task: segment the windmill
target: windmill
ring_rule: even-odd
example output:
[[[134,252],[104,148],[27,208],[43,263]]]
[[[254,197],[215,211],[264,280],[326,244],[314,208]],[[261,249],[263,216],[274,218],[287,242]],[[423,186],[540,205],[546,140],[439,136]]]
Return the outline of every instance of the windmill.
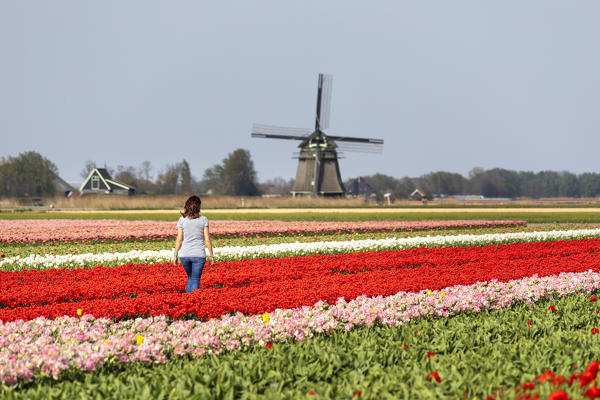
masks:
[[[337,196],[343,195],[345,191],[340,175],[338,159],[338,149],[345,151],[381,153],[383,139],[350,137],[327,135],[323,130],[329,128],[329,124],[332,84],[332,75],[319,74],[318,84],[315,125],[314,132],[309,129],[283,127],[260,124],[253,124],[251,136],[261,138],[299,140],[298,164],[295,182],[291,191],[293,195],[302,194]]]

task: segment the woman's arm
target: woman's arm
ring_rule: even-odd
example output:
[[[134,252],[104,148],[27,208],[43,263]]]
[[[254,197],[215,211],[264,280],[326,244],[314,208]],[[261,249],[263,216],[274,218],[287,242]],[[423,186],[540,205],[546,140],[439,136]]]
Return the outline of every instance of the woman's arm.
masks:
[[[211,238],[208,225],[207,227],[206,225],[204,228],[204,234],[206,246],[209,252],[209,255],[210,265],[214,265],[213,250],[212,245]]]
[[[173,261],[175,265],[177,264],[178,254],[179,251],[181,247],[183,239],[183,230],[182,228],[178,228],[177,236],[175,245],[174,256],[174,261]]]

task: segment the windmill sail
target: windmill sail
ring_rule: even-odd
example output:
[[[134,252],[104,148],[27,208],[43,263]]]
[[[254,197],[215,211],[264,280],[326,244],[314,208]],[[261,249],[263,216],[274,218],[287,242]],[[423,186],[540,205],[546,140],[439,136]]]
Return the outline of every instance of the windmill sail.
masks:
[[[332,87],[332,82],[333,78],[332,75],[324,74],[320,74],[319,78],[320,94],[321,95],[318,113],[319,123],[319,128],[323,130],[329,128],[330,120],[331,101]]]
[[[273,138],[286,139],[291,139],[302,140],[308,136],[312,132],[308,129],[276,126],[273,125],[259,124],[254,123],[252,128],[251,137]]]
[[[382,154],[383,150],[382,144],[357,143],[339,142],[337,145],[338,149],[344,152],[354,152],[365,153],[378,154]]]

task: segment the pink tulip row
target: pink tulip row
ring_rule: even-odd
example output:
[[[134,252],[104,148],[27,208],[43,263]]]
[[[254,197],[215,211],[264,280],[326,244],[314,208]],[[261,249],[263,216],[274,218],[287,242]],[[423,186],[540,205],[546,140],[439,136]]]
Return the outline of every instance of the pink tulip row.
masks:
[[[122,240],[132,238],[159,238],[174,237],[176,233],[176,221],[138,221],[116,220],[0,220],[0,242],[13,243],[24,243],[58,241],[109,239]],[[399,230],[403,231],[454,228],[488,227],[501,226],[513,226],[524,225],[525,221],[486,221],[482,220],[426,221],[372,221],[350,222],[320,221],[287,221],[265,220],[245,221],[215,220],[210,222],[211,233],[216,236],[223,235],[289,234],[302,233],[314,233],[340,231],[370,231],[379,230],[390,231]]]
[[[169,323],[164,316],[114,322],[109,319],[96,319],[82,311],[83,317],[61,317],[54,320],[41,317],[27,322],[20,321],[0,323],[0,383],[10,385],[33,379],[35,375],[44,374],[57,378],[62,371],[72,368],[90,371],[102,366],[110,359],[118,359],[124,362],[142,361],[146,362],[167,363],[169,354],[200,357],[204,354],[238,350],[257,345],[271,347],[272,343],[304,340],[318,333],[330,334],[335,330],[349,330],[362,325],[372,326],[376,321],[393,326],[424,317],[445,317],[465,311],[479,311],[506,308],[517,302],[531,304],[541,298],[588,292],[600,289],[600,272],[565,273],[541,278],[535,276],[507,282],[489,281],[466,286],[449,287],[441,291],[401,292],[391,296],[369,298],[362,296],[347,303],[342,297],[333,306],[320,301],[313,306],[284,310],[279,309],[269,314],[245,316],[240,313],[206,321],[182,320]]]

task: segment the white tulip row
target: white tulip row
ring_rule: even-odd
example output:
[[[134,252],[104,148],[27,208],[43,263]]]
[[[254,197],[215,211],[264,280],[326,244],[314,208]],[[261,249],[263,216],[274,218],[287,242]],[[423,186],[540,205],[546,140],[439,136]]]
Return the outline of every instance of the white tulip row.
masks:
[[[314,254],[335,254],[368,251],[397,250],[420,247],[482,246],[480,245],[564,240],[594,238],[600,238],[600,229],[588,229],[586,230],[577,230],[505,233],[474,235],[465,234],[461,235],[378,239],[303,243],[299,242],[252,246],[227,246],[214,249],[215,259],[219,261],[274,257],[295,256]],[[135,250],[123,253],[103,253],[95,254],[91,253],[74,255],[38,255],[34,254],[24,257],[19,256],[6,258],[0,261],[0,270],[11,270],[92,267],[97,265],[112,266],[129,263],[142,264],[171,261],[173,256],[173,249],[168,250],[148,251]]]

